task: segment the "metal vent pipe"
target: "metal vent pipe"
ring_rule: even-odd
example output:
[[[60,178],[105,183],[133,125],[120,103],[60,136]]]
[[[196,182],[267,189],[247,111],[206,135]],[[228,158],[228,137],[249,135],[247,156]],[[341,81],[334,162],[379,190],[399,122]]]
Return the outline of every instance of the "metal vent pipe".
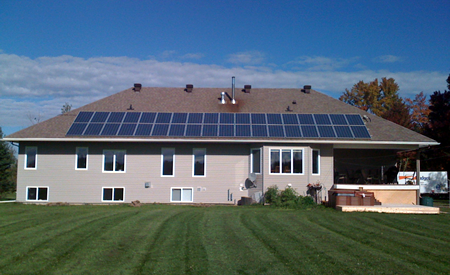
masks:
[[[232,76],[232,99],[231,103],[234,104],[236,103],[235,98],[235,76]]]

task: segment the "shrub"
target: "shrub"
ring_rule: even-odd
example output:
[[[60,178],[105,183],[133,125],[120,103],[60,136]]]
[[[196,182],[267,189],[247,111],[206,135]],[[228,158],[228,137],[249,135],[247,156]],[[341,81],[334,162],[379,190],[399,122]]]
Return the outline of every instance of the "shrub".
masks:
[[[302,209],[309,208],[317,206],[312,197],[308,196],[299,196],[295,189],[289,187],[284,190],[280,191],[276,185],[268,187],[268,188],[265,194],[265,202],[269,203],[272,206],[280,208],[295,209]]]
[[[267,188],[267,190],[265,194],[265,202],[271,204],[277,204],[279,201],[280,200],[279,191],[278,187],[275,185]]]
[[[284,190],[280,192],[280,198],[282,203],[285,203],[289,201],[294,201],[297,199],[298,195],[298,193],[293,188],[289,187]]]

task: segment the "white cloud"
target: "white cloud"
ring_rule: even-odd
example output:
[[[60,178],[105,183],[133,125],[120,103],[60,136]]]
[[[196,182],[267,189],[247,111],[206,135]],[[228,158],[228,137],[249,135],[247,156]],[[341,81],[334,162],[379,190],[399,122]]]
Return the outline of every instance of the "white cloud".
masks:
[[[200,59],[204,57],[204,55],[200,53],[190,53],[186,54],[180,57],[183,59]]]
[[[230,87],[232,75],[236,76],[236,86],[250,84],[255,88],[273,87],[282,88],[297,88],[308,85],[333,97],[338,97],[346,88],[350,88],[360,80],[368,82],[376,78],[393,77],[400,86],[400,96],[410,97],[422,91],[429,95],[436,90],[444,90],[448,74],[443,72],[416,71],[412,72],[397,72],[362,70],[353,72],[331,71],[314,71],[308,70],[296,71],[259,66],[229,68],[216,65],[205,65],[183,62],[164,62],[153,60],[142,60],[126,57],[99,57],[86,59],[69,56],[31,58],[9,54],[0,54],[0,127],[25,127],[30,125],[27,114],[40,115],[42,120],[58,115],[63,104],[67,102],[76,108],[133,86],[134,83],[140,83],[144,86],[161,87],[182,87],[190,82],[196,87]],[[324,64],[333,63],[333,59],[321,58],[303,58],[305,64]]]
[[[379,56],[373,59],[374,62],[381,63],[393,63],[397,62],[402,61],[402,58],[398,56],[390,55],[382,55],[384,56]]]
[[[263,63],[265,60],[265,54],[261,52],[257,51],[249,51],[245,52],[241,52],[232,54],[230,54],[227,61],[230,63],[235,64],[251,65],[255,65]]]
[[[313,71],[330,71],[349,66],[352,62],[353,63],[359,59],[358,57],[348,59],[338,58],[332,58],[320,56],[302,56],[297,58],[293,61],[287,63],[286,66],[292,66],[296,69],[300,70],[301,69],[305,69]]]

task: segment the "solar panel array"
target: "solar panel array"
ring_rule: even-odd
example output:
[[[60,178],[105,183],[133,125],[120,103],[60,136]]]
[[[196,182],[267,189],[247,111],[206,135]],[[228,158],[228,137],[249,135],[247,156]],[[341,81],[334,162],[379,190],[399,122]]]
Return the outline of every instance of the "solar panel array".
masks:
[[[288,114],[260,113],[191,113],[137,112],[80,112],[68,131],[66,136],[114,136],[191,137],[255,137],[260,138],[264,137],[275,138],[333,138],[356,139],[370,139],[371,137],[360,115],[356,114]]]

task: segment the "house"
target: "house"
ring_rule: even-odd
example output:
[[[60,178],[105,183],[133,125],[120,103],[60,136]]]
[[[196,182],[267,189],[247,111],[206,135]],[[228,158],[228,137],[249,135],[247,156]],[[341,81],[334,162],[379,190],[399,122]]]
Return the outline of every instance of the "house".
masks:
[[[131,88],[19,131],[3,139],[19,143],[17,201],[27,203],[54,202],[83,203],[117,203],[138,200],[144,203],[211,203],[234,204],[242,197],[250,197],[259,202],[266,187],[276,185],[281,189],[291,186],[301,195],[307,194],[309,183],[318,184],[326,191],[344,184],[357,188],[392,186],[387,193],[375,194],[381,202],[389,201],[394,187],[407,193],[405,201],[415,203],[418,187],[382,185],[382,169],[394,164],[396,151],[409,150],[437,144],[434,140],[342,102],[305,86],[301,89],[259,89],[246,85],[242,88],[235,88],[234,80],[231,88],[196,88],[189,84],[184,88],[153,88],[136,84]],[[319,197],[326,200],[327,192],[321,192]]]

